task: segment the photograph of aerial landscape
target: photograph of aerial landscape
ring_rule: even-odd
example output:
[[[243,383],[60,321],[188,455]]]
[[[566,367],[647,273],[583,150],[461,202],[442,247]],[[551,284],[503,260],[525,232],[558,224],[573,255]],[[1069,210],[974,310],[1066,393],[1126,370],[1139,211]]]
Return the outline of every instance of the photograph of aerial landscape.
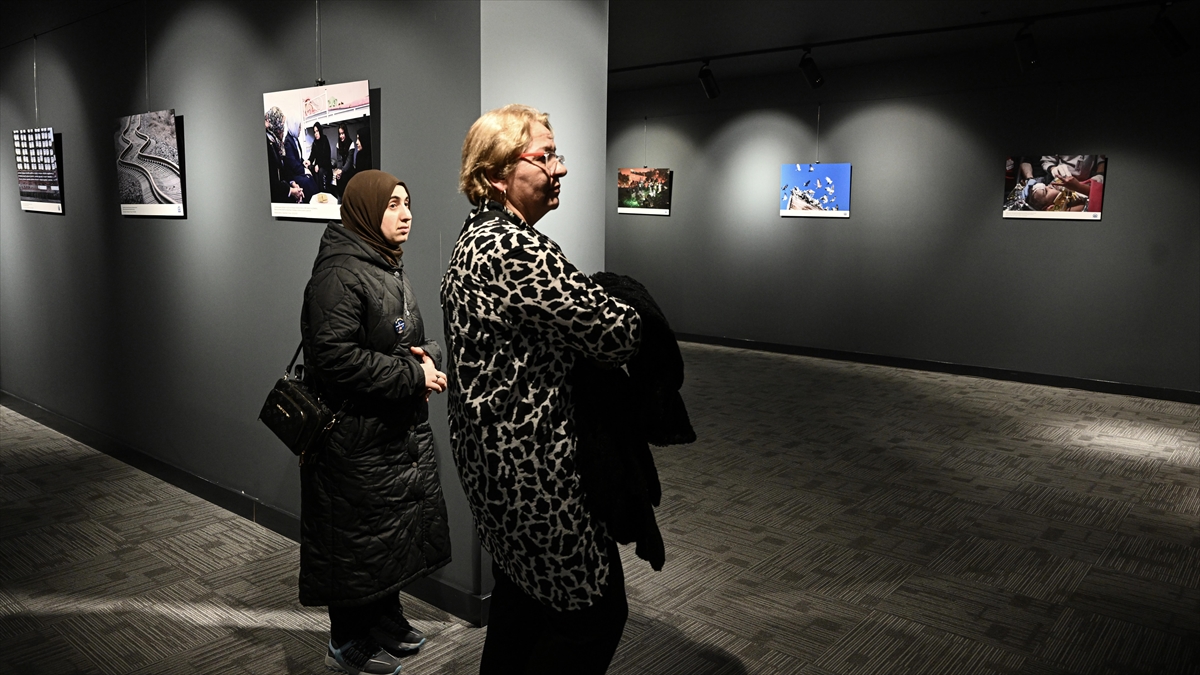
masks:
[[[184,216],[183,181],[174,109],[146,113],[120,118],[115,136],[119,197],[122,215]]]

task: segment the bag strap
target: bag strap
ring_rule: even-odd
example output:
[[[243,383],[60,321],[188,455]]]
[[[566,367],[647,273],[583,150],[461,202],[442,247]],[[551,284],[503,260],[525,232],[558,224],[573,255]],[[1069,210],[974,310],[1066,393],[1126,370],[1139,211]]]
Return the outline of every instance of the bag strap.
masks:
[[[306,379],[302,375],[295,372],[296,366],[296,362],[303,348],[303,340],[302,340],[291,360],[285,370],[285,378],[290,377],[297,380],[302,380]],[[338,421],[349,404],[350,400],[348,397],[342,400],[342,404],[336,412],[333,419],[326,431],[334,424]],[[299,367],[303,368],[303,364]]]
[[[333,415],[330,420],[322,430],[322,435],[328,435],[334,427],[339,423],[345,412],[350,402],[349,398],[345,398],[339,408]],[[303,376],[294,374],[297,360],[303,348],[303,339],[302,339],[295,352],[285,371],[285,379],[289,377],[298,380],[303,380]],[[316,450],[311,450],[300,453],[298,460],[300,466],[304,466],[311,458],[310,455]]]
[[[290,361],[288,365],[285,369],[285,375],[291,373],[300,354],[302,350],[303,344],[303,339],[298,346],[296,351]]]

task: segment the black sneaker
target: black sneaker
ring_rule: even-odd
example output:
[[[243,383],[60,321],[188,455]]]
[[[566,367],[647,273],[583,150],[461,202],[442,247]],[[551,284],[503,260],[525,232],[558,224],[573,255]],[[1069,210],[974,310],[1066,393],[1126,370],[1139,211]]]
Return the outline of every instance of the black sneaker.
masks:
[[[394,655],[410,654],[419,650],[426,640],[424,634],[412,626],[401,613],[389,613],[382,616],[376,626],[371,629],[371,637],[386,650]]]
[[[325,664],[328,669],[353,675],[398,675],[402,667],[399,659],[370,640],[357,639],[349,640],[339,648],[335,648],[332,639],[329,641]]]

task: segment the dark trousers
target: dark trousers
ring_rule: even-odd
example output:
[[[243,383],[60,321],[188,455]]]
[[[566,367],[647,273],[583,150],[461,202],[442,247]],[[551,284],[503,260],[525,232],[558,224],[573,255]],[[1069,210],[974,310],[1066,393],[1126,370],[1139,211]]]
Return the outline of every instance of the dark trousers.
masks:
[[[621,559],[615,544],[610,543],[609,551],[610,569],[608,585],[600,599],[587,608],[573,611],[555,611],[528,595],[507,577],[497,564],[493,564],[495,584],[491,597],[487,633],[481,660],[480,675],[601,675],[606,672],[621,638],[628,613],[628,607]]]
[[[328,607],[331,637],[336,647],[340,647],[350,640],[368,638],[371,629],[379,622],[380,617],[391,609],[402,611],[398,595],[394,593],[380,599],[363,605]]]

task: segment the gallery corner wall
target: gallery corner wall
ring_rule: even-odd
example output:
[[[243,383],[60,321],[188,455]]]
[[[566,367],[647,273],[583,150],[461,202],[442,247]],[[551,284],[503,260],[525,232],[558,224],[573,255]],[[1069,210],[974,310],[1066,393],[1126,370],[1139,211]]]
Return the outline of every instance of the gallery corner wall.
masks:
[[[0,392],[105,445],[129,450],[202,485],[204,494],[234,495],[292,529],[300,507],[296,459],[256,418],[263,400],[298,343],[300,302],[324,223],[271,218],[263,132],[262,93],[311,86],[316,78],[313,2],[303,0],[268,3],[176,1],[127,3],[41,35],[37,39],[37,114],[34,106],[33,40],[3,34],[0,61]],[[321,2],[322,77],[330,83],[367,79],[379,97],[381,167],[408,182],[416,217],[404,259],[431,337],[442,340],[439,281],[469,205],[456,189],[461,140],[480,109],[480,2],[433,0],[424,2]],[[187,218],[122,218],[117,199],[114,136],[117,117],[171,108],[182,121]],[[434,588],[455,612],[481,597],[478,545],[449,451],[444,398],[437,397],[430,409],[451,519],[454,561],[434,575]],[[56,216],[19,210],[11,130],[50,125],[63,141],[65,214]]]
[[[1113,50],[1088,50],[1087,68],[1019,74],[1011,47],[826,71],[824,88],[812,91],[798,71],[745,80],[721,80],[721,97],[709,101],[694,78],[674,86],[610,92],[606,211],[607,269],[639,278],[653,292],[677,331],[698,337],[931,364],[957,364],[991,371],[1046,375],[1080,382],[1119,383],[1195,397],[1200,388],[1200,168],[1194,82],[1199,74],[1195,33],[1191,52],[1177,59],[1143,36]],[[1002,219],[1005,156],[1039,152],[1108,154],[1108,179],[1101,222]],[[780,165],[816,161],[853,163],[852,213],[849,219],[781,218],[778,211]],[[617,214],[615,177],[619,167],[674,168],[670,217]]]
[[[511,103],[525,103],[549,114],[559,152],[565,156],[568,173],[562,180],[561,206],[538,224],[538,228],[557,242],[574,265],[587,274],[604,269],[604,190],[608,180],[605,171],[608,43],[608,0],[572,0],[568,2],[547,2],[543,0],[483,0],[481,7],[481,107],[483,112]],[[519,36],[514,50],[513,36]]]

